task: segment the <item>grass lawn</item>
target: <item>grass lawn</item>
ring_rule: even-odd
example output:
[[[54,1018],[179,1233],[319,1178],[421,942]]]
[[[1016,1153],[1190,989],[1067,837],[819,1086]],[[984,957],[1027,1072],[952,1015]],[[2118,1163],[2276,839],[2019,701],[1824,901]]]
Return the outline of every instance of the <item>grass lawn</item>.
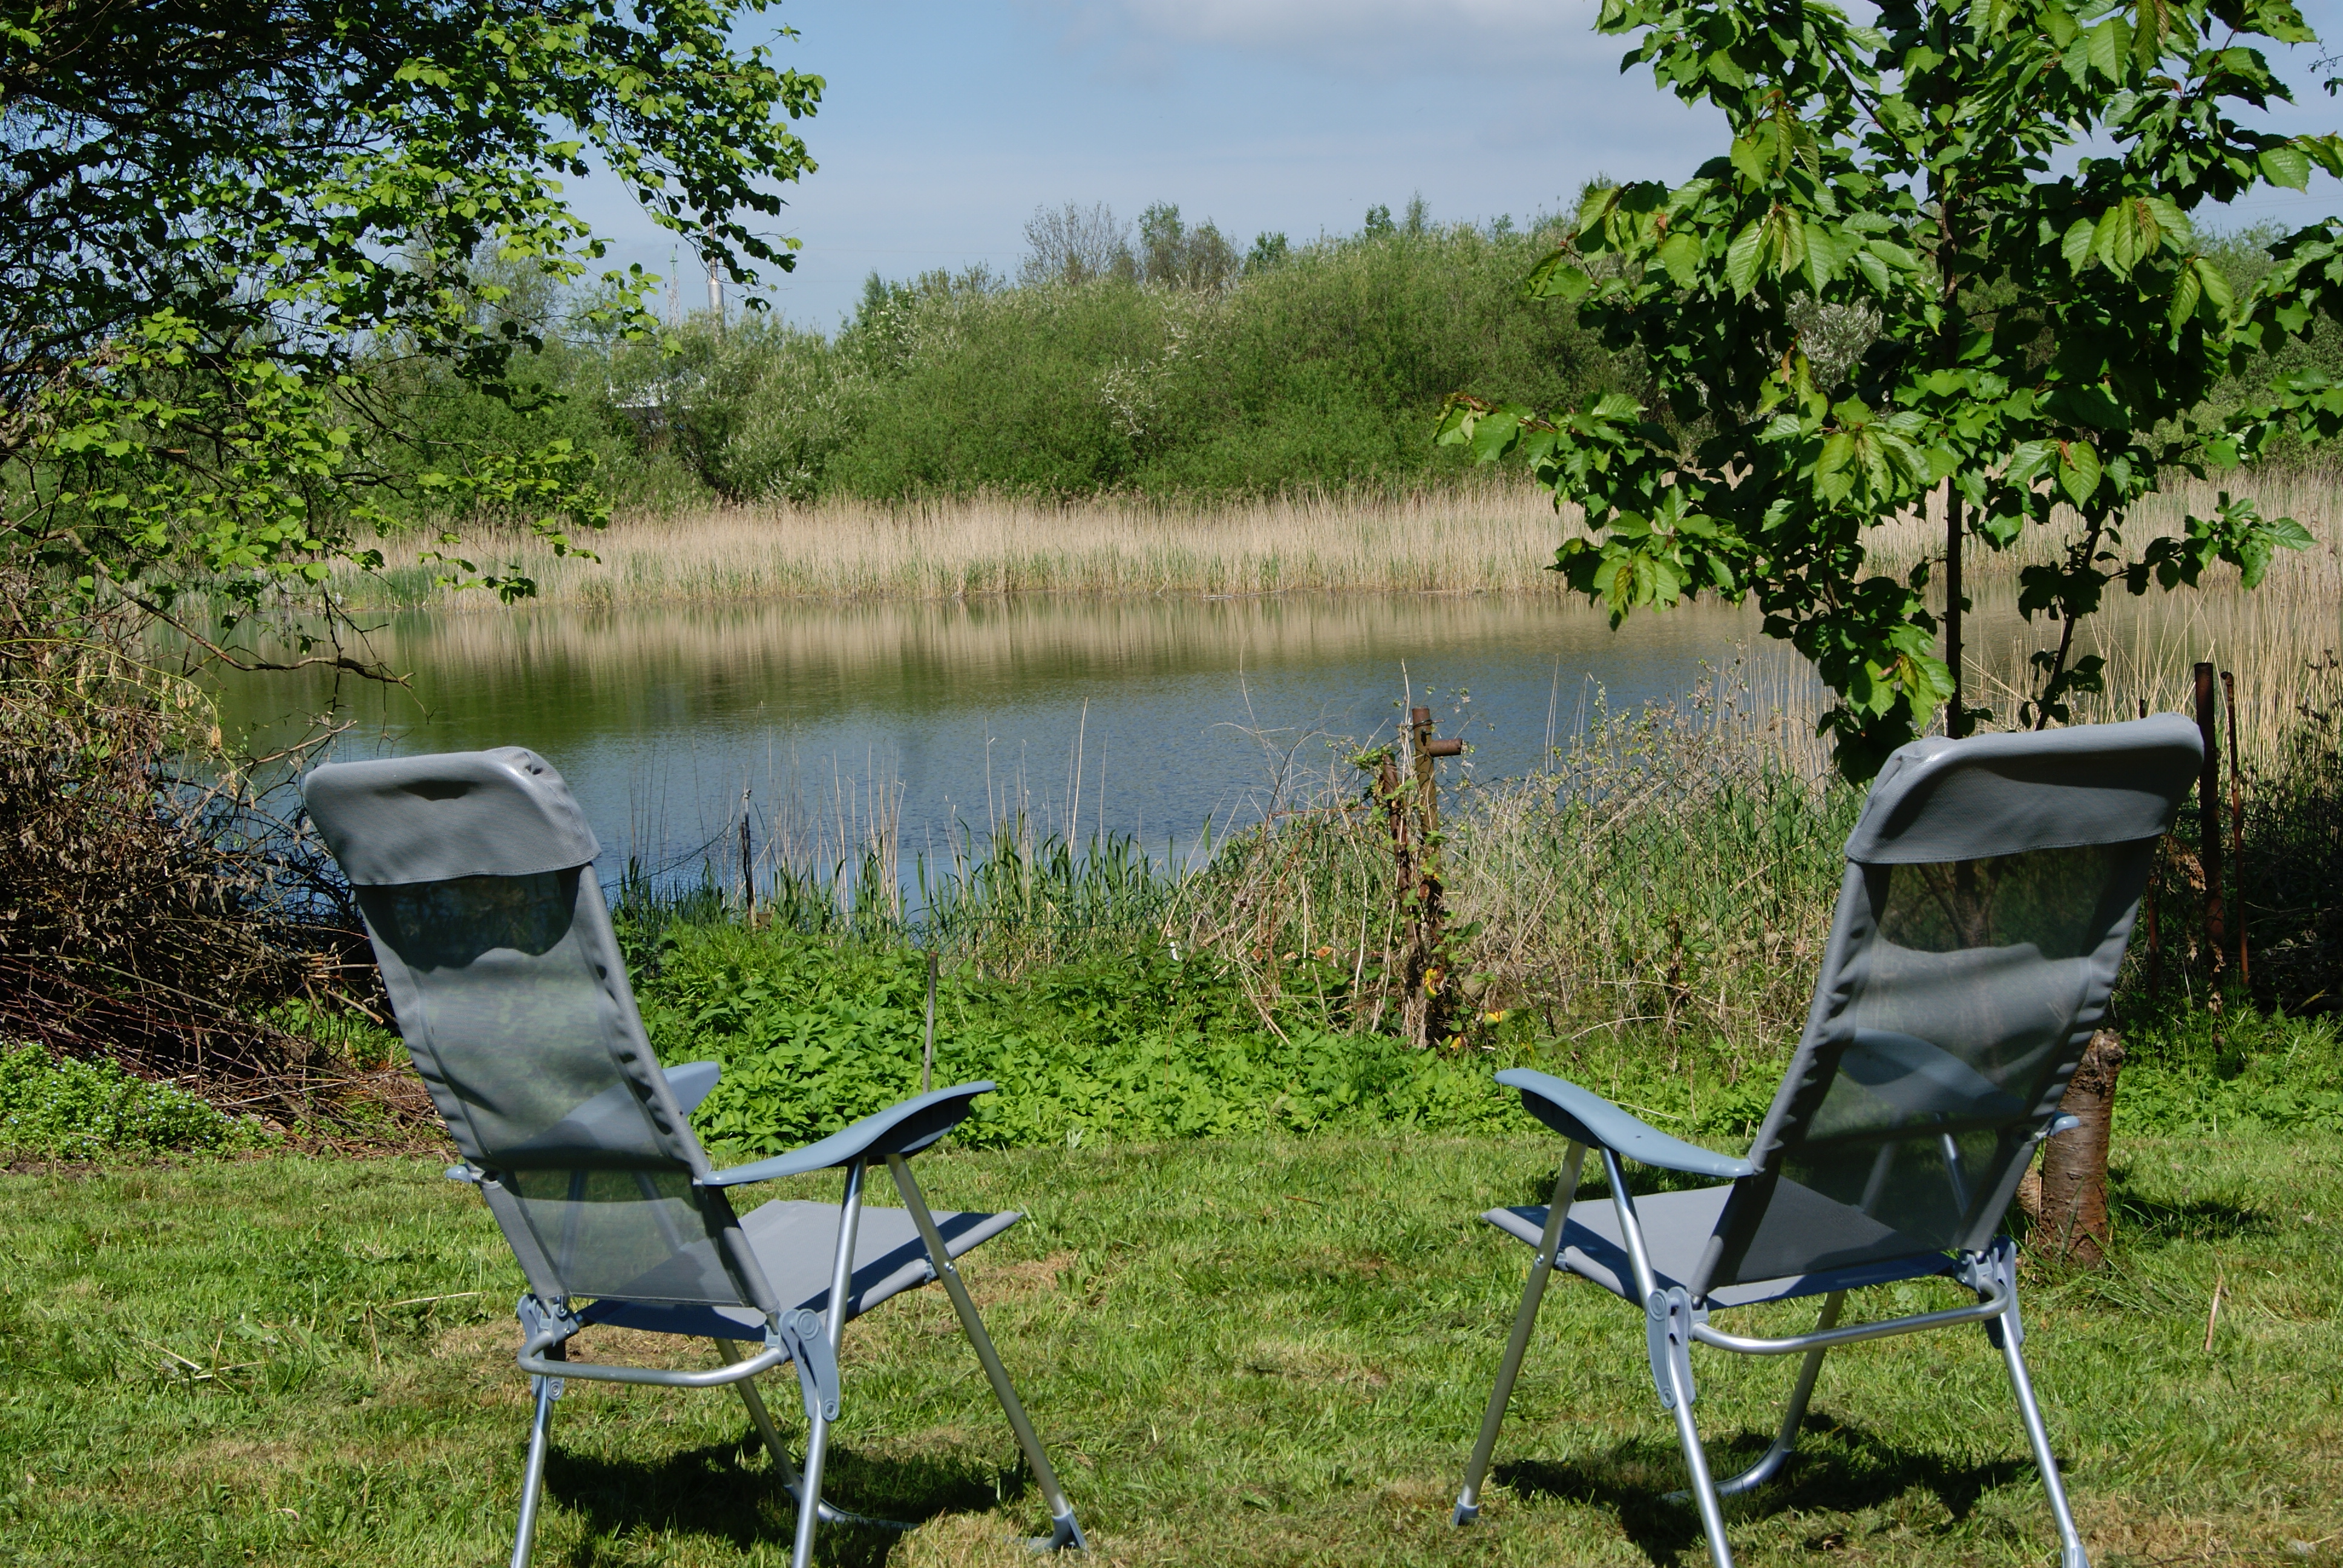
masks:
[[[1580,1281],[1557,1282],[1523,1375],[1481,1525],[1454,1531],[1447,1516],[1529,1255],[1474,1218],[1490,1203],[1537,1201],[1561,1145],[1539,1140],[1248,1141],[925,1157],[920,1164],[938,1206],[1024,1208],[1031,1216],[967,1264],[967,1274],[1100,1553],[1112,1563],[1704,1563],[1694,1514],[1662,1501],[1682,1473],[1644,1363],[1641,1316]],[[0,1180],[0,1563],[489,1564],[508,1552],[527,1416],[511,1306],[521,1282],[478,1199],[427,1161],[277,1158]],[[2029,1271],[2027,1347],[2086,1536],[2098,1563],[2343,1561],[2343,1343],[2332,1327],[2343,1282],[2343,1146],[2254,1136],[2131,1141],[2118,1151],[2123,1234],[2116,1267],[2090,1280]],[[2056,1542],[1996,1354],[1975,1327],[1838,1351],[1825,1366],[1807,1444],[1785,1480],[1726,1508],[1744,1562],[2047,1563]],[[927,1522],[908,1537],[826,1530],[826,1562],[916,1565],[1027,1561],[1005,1538],[1041,1528],[1044,1513],[940,1292],[894,1301],[848,1330],[846,1399],[828,1493],[845,1507]],[[783,1563],[792,1519],[734,1395],[571,1383],[558,1412],[540,1564]],[[1720,1473],[1763,1449],[1795,1364],[1696,1352],[1700,1416]],[[1874,1292],[1875,1312],[1956,1295],[1933,1283]],[[1735,1313],[1726,1325],[1790,1329],[1806,1306]],[[575,1354],[639,1352],[597,1329]],[[652,1352],[712,1362],[707,1345],[652,1340]],[[2208,1353],[2206,1320],[2217,1278],[2225,1294]],[[796,1411],[788,1384],[772,1379],[776,1413]]]

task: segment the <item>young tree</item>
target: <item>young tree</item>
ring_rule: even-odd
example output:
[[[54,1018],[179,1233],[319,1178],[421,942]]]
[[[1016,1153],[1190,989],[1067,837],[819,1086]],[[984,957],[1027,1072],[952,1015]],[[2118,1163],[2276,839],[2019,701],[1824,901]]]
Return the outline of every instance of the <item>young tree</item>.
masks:
[[[1118,222],[1107,203],[1096,203],[1087,208],[1069,200],[1061,210],[1039,205],[1023,228],[1029,250],[1020,270],[1020,282],[1030,286],[1056,281],[1074,285],[1109,276],[1136,277],[1138,266],[1130,246],[1130,225]]]
[[[598,163],[709,264],[749,282],[760,263],[789,268],[795,244],[755,224],[782,207],[776,187],[814,166],[789,122],[815,111],[823,83],[731,45],[729,29],[765,0],[199,0],[125,5],[108,0],[0,0],[0,553],[64,593],[134,602],[167,616],[175,591],[195,579],[245,608],[289,591],[313,603],[335,558],[366,559],[364,524],[382,520],[386,470],[372,455],[400,436],[368,393],[369,371],[397,356],[431,356],[489,392],[517,397],[508,359],[530,337],[525,322],[494,309],[516,267],[566,283],[584,276],[604,251],[562,187]],[[462,444],[428,455],[422,488],[515,512],[550,532],[599,520],[583,457],[560,444],[537,452]],[[618,330],[649,332],[648,276],[605,273],[596,313]]]
[[[1963,558],[1970,540],[2004,549],[2068,506],[2079,520],[2059,563],[2022,573],[2020,610],[2057,625],[2023,719],[2036,726],[2067,718],[2072,697],[2100,689],[2100,661],[2076,654],[2073,628],[2118,579],[2133,593],[2194,583],[2217,560],[2258,583],[2274,549],[2306,544],[2305,531],[2234,495],[2172,537],[2126,538],[2133,508],[2176,477],[2227,474],[2288,437],[2321,438],[2343,430],[2343,389],[2305,372],[2214,424],[2197,412],[2215,386],[2343,304],[2343,223],[2326,218],[2278,241],[2273,267],[2240,297],[2198,246],[2193,223],[2264,184],[2304,190],[2314,169],[2343,174],[2343,139],[2250,129],[2237,116],[2289,97],[2260,46],[2316,42],[2291,0],[1885,0],[1869,26],[1815,0],[1604,0],[1599,32],[1639,35],[1622,67],[1648,63],[1661,86],[1724,112],[1731,147],[1678,187],[1648,182],[1590,189],[1571,235],[1533,274],[1533,293],[1575,303],[1582,322],[1649,373],[1649,391],[1551,412],[1453,397],[1440,432],[1487,459],[1519,451],[1561,502],[1581,504],[1590,535],[1562,546],[1556,569],[1617,617],[1704,591],[1758,598],[1767,635],[1791,640],[1837,697],[1823,721],[1845,775],[1864,779],[1946,704],[1955,735],[1980,717],[1961,697]],[[1929,610],[1930,564],[1899,579],[1866,570],[1867,531],[1935,493],[1946,503],[1942,619]]]

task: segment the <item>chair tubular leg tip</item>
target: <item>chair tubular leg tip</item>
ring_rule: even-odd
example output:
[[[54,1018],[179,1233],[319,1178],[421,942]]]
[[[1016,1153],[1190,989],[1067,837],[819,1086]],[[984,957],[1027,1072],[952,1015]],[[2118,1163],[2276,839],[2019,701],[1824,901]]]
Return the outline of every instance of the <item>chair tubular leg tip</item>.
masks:
[[[1480,1510],[1478,1504],[1460,1502],[1454,1509],[1452,1523],[1454,1526],[1462,1527],[1476,1523]]]
[[[1049,1535],[1026,1539],[1025,1545],[1036,1555],[1047,1554],[1070,1548],[1087,1554],[1089,1548],[1075,1515],[1071,1511],[1063,1514],[1053,1516],[1051,1532]]]

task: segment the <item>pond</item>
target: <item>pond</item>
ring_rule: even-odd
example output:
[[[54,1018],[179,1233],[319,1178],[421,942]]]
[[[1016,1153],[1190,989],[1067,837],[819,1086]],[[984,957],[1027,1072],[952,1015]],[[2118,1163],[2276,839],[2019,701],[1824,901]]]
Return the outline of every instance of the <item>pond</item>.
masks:
[[[329,712],[351,726],[332,745],[337,758],[520,745],[546,756],[570,781],[603,843],[606,876],[628,860],[668,876],[736,866],[743,798],[759,847],[778,832],[804,849],[891,830],[907,870],[921,854],[939,859],[958,827],[985,825],[1021,809],[1041,832],[1133,834],[1156,855],[1185,855],[1204,830],[1259,819],[1282,776],[1353,775],[1342,757],[1362,742],[1389,740],[1407,699],[1433,708],[1443,735],[1463,735],[1473,749],[1444,773],[1492,778],[1528,771],[1603,699],[1617,709],[1683,696],[1757,636],[1755,611],[1712,605],[1637,617],[1615,632],[1599,611],[1541,596],[1362,596],[1191,599],[789,602],[608,611],[519,609],[398,616],[375,633],[373,651],[409,684],[387,688],[323,670],[236,678],[223,692],[225,718],[265,749]]]

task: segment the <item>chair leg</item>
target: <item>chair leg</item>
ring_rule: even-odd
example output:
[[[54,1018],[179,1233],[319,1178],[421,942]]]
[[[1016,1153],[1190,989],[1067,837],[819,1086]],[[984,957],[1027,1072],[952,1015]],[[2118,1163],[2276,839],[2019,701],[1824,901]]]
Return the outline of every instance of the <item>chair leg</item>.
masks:
[[[1721,1509],[1718,1489],[1712,1479],[1693,1415],[1690,1399],[1676,1400],[1674,1413],[1691,1482],[1691,1492],[1698,1506],[1715,1568],[1734,1568]]]
[[[1560,1240],[1578,1181],[1586,1148],[1574,1141],[1569,1147],[1520,1303],[1451,1522],[1460,1527],[1477,1519],[1480,1493],[1559,1248]]]
[[[805,1464],[792,1548],[792,1568],[810,1568],[816,1531],[820,1516],[820,1488],[829,1435],[829,1421],[818,1412],[811,1418]]]
[[[2022,1332],[2018,1326],[2016,1297],[2013,1290],[2009,1310],[1987,1326],[2000,1329],[1997,1337],[2006,1363],[2017,1404],[2032,1446],[2061,1541],[2061,1568],[2088,1568],[2088,1561],[2070,1508],[2037,1401],[2034,1393],[2021,1352]]]
[[[1715,1568],[1733,1568],[1717,1490],[1711,1476],[1692,1411],[1696,1395],[1689,1358],[1695,1314],[1684,1289],[1673,1285],[1664,1292],[1654,1291],[1646,1304],[1646,1327],[1650,1370],[1663,1406],[1674,1414],[1691,1483],[1690,1492],[1699,1510]]]
[[[520,1508],[510,1568],[528,1568],[531,1558],[548,1451],[553,1402],[559,1397],[559,1380],[540,1376],[530,1379],[536,1386],[535,1408],[525,1468]]]
[[[1720,1496],[1738,1495],[1762,1486],[1777,1473],[1795,1449],[1797,1438],[1827,1347],[1817,1347],[1805,1354],[1775,1442],[1757,1462],[1743,1473],[1715,1485]],[[1827,1296],[1813,1332],[1824,1332],[1835,1326],[1845,1297],[1845,1292],[1833,1292]],[[1683,1501],[1689,1494],[1677,1494],[1676,1500]]]
[[[751,1380],[744,1379],[732,1385],[737,1391],[787,1488],[794,1494],[801,1490],[801,1480],[789,1460],[782,1439],[766,1404]],[[729,1341],[716,1341],[727,1362],[736,1362],[741,1359]]]
[[[887,1157],[888,1167],[929,1251],[931,1266],[944,1286],[1006,1417],[1028,1461],[1051,1514],[1051,1534],[1028,1542],[1036,1551],[1050,1552],[1069,1546],[1086,1553],[1087,1543],[1077,1519],[994,1345],[959,1274],[905,1157],[895,1153]]]
[[[825,1332],[834,1362],[840,1346],[851,1288],[854,1252],[861,1202],[864,1163],[860,1158],[848,1164],[831,1281],[825,1315]],[[807,1398],[809,1430],[792,1553],[792,1568],[811,1568],[814,1540],[822,1512],[820,1487],[830,1423],[810,1393]]]
[[[803,1480],[789,1458],[777,1425],[752,1379],[733,1383],[782,1480],[784,1487],[800,1507],[804,1503]],[[844,1524],[908,1533],[918,1526],[912,1523],[876,1518],[843,1511],[824,1501],[817,1505],[822,1524]],[[719,1340],[714,1342],[727,1362],[736,1362],[743,1358],[732,1342]]]

